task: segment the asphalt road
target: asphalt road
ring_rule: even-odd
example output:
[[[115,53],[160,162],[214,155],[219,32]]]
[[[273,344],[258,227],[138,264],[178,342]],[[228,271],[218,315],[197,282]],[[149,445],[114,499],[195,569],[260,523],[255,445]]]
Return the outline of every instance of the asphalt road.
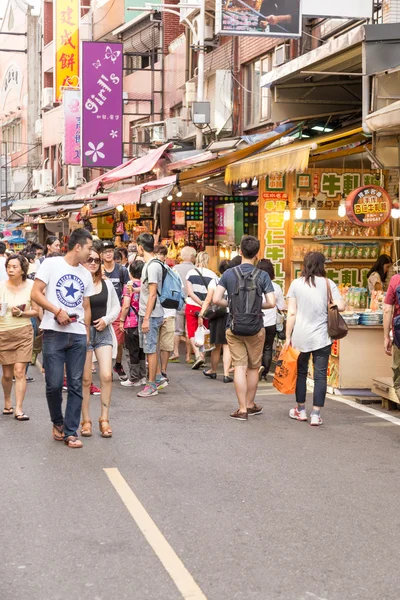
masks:
[[[292,399],[275,394],[269,383],[261,385],[257,399],[264,407],[264,413],[243,423],[227,418],[236,407],[233,386],[210,380],[182,365],[170,365],[171,385],[156,398],[138,399],[135,391],[115,383],[111,423],[115,434],[111,440],[102,439],[97,431],[81,450],[72,450],[52,440],[41,373],[32,369],[37,381],[29,385],[25,409],[32,419],[24,424],[0,415],[1,489],[1,527],[0,600],[124,600],[197,600],[201,595],[183,595],[164,567],[103,470],[116,467],[208,600],[398,600],[400,596],[399,553],[399,470],[400,426],[329,399],[321,428],[288,419]],[[93,422],[98,419],[99,397],[92,398]]]

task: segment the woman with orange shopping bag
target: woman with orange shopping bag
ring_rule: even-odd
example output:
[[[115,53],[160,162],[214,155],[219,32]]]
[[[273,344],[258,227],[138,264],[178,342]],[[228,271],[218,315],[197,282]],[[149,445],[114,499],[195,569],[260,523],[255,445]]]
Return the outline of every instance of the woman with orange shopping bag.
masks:
[[[303,272],[300,278],[292,282],[287,295],[288,301],[288,314],[286,332],[286,340],[283,351],[291,346],[300,352],[297,365],[298,369],[295,393],[296,397],[297,407],[290,410],[289,414],[290,418],[306,422],[308,418],[305,407],[307,386],[306,382],[310,355],[313,359],[314,375],[313,407],[310,418],[310,425],[317,426],[322,424],[320,412],[325,402],[327,383],[327,371],[332,342],[328,332],[328,285],[330,286],[331,296],[339,311],[344,311],[345,303],[335,283],[326,278],[324,254],[317,252],[308,252],[304,258]]]

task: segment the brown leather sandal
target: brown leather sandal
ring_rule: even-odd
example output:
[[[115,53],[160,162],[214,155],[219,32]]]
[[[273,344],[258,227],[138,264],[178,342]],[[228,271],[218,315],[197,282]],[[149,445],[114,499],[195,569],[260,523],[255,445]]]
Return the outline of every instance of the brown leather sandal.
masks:
[[[52,435],[53,439],[56,441],[64,441],[63,429],[63,425],[57,425],[53,424]]]
[[[83,446],[82,442],[75,436],[69,436],[64,439],[65,444],[70,448],[82,448]]]
[[[90,420],[83,420],[81,423],[81,429],[80,434],[81,432],[82,437],[91,437],[92,435],[92,421]]]
[[[109,420],[105,419],[99,418],[99,428],[101,433],[101,437],[108,438],[112,437],[112,430],[109,424]]]

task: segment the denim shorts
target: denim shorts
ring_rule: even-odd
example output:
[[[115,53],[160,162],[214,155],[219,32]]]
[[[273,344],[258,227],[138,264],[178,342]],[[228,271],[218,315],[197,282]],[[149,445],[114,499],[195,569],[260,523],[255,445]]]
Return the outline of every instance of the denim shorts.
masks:
[[[90,326],[90,341],[87,346],[87,351],[93,351],[98,348],[104,346],[113,346],[113,341],[111,332],[108,326],[101,332],[96,330],[94,326]]]
[[[140,346],[143,350],[145,354],[152,354],[156,353],[157,349],[157,345],[159,334],[160,329],[164,319],[163,317],[150,317],[149,322],[149,333],[143,334],[142,330],[142,326],[144,317],[140,316],[139,319],[139,340]]]

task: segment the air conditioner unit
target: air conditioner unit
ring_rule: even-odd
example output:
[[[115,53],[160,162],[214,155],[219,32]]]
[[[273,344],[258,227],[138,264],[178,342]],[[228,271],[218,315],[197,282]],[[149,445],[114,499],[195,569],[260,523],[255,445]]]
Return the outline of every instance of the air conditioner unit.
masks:
[[[273,62],[273,67],[277,67],[284,64],[290,60],[290,44],[286,43],[275,47]]]
[[[42,193],[44,193],[53,190],[52,177],[52,173],[51,169],[44,169],[40,170],[32,170],[32,191],[36,191]]]
[[[165,134],[166,140],[176,139],[180,139],[182,134],[182,117],[174,117],[165,120]]]
[[[80,185],[83,181],[83,168],[79,166],[75,165],[68,165],[68,188],[70,189],[74,189]]]
[[[212,41],[214,37],[214,30],[213,25],[211,21],[206,19],[204,26],[204,40],[207,41]],[[193,25],[197,33],[199,30],[199,25],[200,15],[197,16],[193,18]],[[195,44],[199,43],[198,36],[199,35],[196,35],[196,39],[193,40],[194,44]]]
[[[43,88],[42,93],[42,102],[41,109],[50,108],[53,106],[53,88]]]
[[[166,141],[165,138],[165,129],[163,123],[162,125],[158,125],[153,127],[149,130],[150,132],[150,141],[153,143],[162,143]]]
[[[185,97],[186,103],[185,101],[186,106],[196,101],[197,96],[196,89],[196,83],[194,82],[187,81],[185,84]]]

